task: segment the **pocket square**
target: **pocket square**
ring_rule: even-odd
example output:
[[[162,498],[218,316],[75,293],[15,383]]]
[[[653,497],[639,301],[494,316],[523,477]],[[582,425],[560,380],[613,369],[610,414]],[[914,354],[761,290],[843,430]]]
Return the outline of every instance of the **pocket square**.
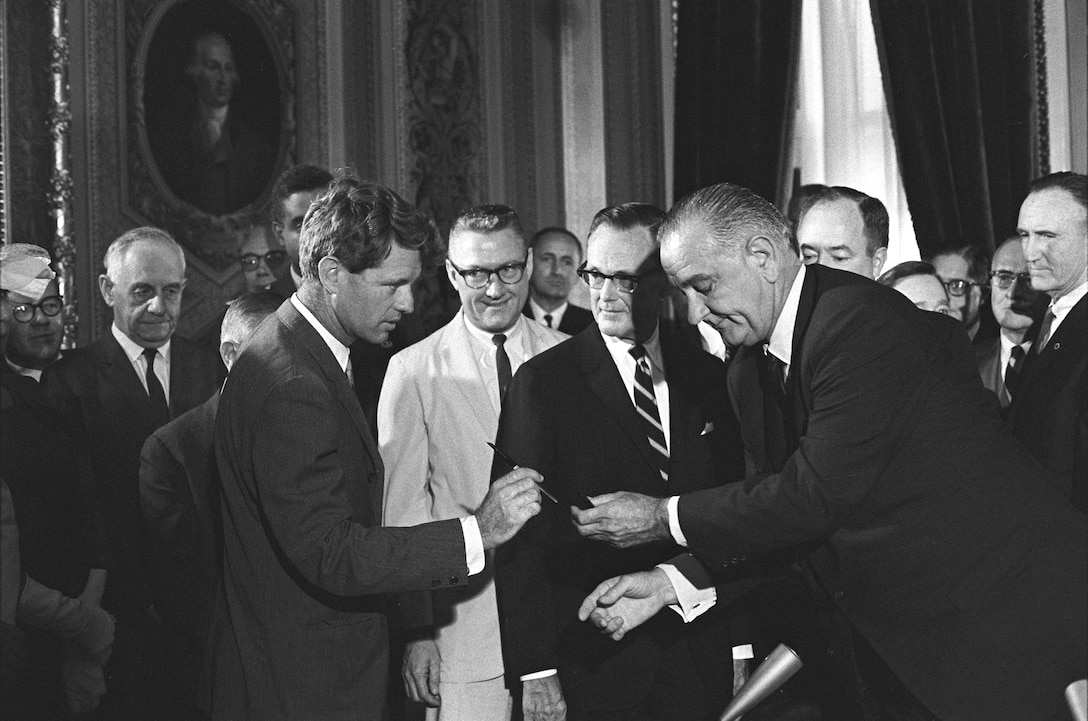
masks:
[[[700,436],[706,435],[714,430],[714,426],[713,422],[708,421],[705,425],[700,434]]]

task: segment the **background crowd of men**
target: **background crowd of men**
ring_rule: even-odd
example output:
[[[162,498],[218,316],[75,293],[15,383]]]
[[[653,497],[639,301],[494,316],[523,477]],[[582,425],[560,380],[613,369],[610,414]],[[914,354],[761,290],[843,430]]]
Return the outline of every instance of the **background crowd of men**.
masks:
[[[1065,718],[1064,688],[1088,672],[1088,178],[1063,171],[1032,182],[1013,235],[999,240],[992,258],[970,245],[886,269],[889,219],[881,201],[847,187],[802,186],[787,217],[748,190],[725,183],[695,192],[667,211],[637,201],[600,209],[584,239],[558,226],[527,234],[514,208],[485,204],[461,211],[444,240],[430,219],[386,187],[301,165],[278,178],[268,219],[253,224],[237,249],[247,291],[224,309],[218,337],[198,344],[175,334],[185,287],[185,252],[157,228],[134,228],[111,242],[98,287],[113,316],[110,330],[88,346],[61,351],[64,301],[47,251],[24,243],[2,247],[3,709],[25,719],[378,719],[420,712],[433,719],[715,719],[755,665],[780,641],[797,648],[807,668],[748,719],[924,719]],[[427,337],[412,322],[414,281],[440,263],[461,302],[455,317]],[[578,282],[588,286],[589,310],[570,302]]]

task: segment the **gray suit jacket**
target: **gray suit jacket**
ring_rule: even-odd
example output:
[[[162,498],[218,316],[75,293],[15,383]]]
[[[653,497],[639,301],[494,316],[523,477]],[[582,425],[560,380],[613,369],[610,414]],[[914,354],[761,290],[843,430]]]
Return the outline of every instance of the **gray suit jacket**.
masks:
[[[379,527],[384,467],[358,401],[334,356],[319,334],[288,300],[260,327],[234,367],[222,394],[214,438],[222,486],[224,567],[205,658],[212,719],[380,719],[386,698],[388,643],[385,593],[463,586],[468,576],[461,524],[455,520],[397,529]]]

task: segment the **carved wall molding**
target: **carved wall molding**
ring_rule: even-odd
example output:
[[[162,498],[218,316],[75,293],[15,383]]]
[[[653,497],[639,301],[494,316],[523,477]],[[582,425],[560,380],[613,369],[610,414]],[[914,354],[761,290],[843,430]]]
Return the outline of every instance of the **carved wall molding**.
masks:
[[[52,241],[52,249],[58,276],[59,290],[65,301],[63,316],[63,347],[70,348],[75,344],[78,324],[78,309],[75,276],[76,250],[72,233],[72,215],[73,181],[69,166],[69,136],[72,119],[68,89],[69,47],[68,40],[67,10],[65,0],[51,0],[52,35],[50,51],[51,58],[52,94],[48,117],[48,126],[53,145],[53,165],[50,180],[49,202],[51,215],[55,223]]]

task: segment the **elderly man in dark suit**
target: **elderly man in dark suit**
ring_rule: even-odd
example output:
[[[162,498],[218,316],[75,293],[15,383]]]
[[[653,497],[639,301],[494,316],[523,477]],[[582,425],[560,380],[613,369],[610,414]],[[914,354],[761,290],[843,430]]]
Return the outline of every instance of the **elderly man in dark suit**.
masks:
[[[155,431],[145,442],[141,454],[140,477],[140,506],[148,534],[142,549],[151,592],[159,616],[184,642],[178,652],[186,654],[194,685],[210,622],[212,604],[219,577],[222,548],[219,514],[219,485],[213,438],[219,395],[218,390],[205,402]],[[283,299],[272,291],[248,292],[231,302],[222,323],[220,355],[228,371],[261,322],[276,311]]]
[[[546,487],[559,498],[497,554],[497,586],[508,682],[523,687],[522,704],[526,720],[561,718],[564,709],[577,719],[702,719],[728,701],[732,668],[727,619],[721,608],[685,627],[679,615],[664,615],[620,646],[604,644],[592,628],[577,623],[576,612],[585,592],[610,575],[672,559],[684,551],[671,543],[621,552],[582,540],[569,523],[569,509],[578,497],[623,488],[650,494],[702,489],[743,476],[743,460],[737,427],[728,407],[721,361],[658,331],[658,309],[667,284],[658,259],[657,228],[665,213],[649,204],[633,203],[600,210],[590,228],[586,265],[580,272],[589,286],[596,323],[582,333],[525,362],[516,374],[503,404],[496,444],[513,459],[544,474]],[[497,459],[494,473],[505,468]]]
[[[234,366],[220,402],[214,437],[222,487],[224,566],[206,656],[212,719],[380,719],[385,703],[388,658],[387,593],[459,587],[484,567],[484,552],[509,539],[540,507],[535,472],[520,469],[495,483],[474,515],[410,527],[380,527],[384,469],[376,443],[353,391],[349,347],[358,337],[379,344],[413,306],[411,286],[436,243],[434,226],[425,216],[388,189],[347,176],[337,180],[310,208],[303,226],[301,242],[302,285],[257,332]]]
[[[1005,241],[995,252],[991,264],[990,277],[990,300],[992,311],[1000,330],[997,338],[973,344],[984,385],[997,395],[1002,410],[1007,408],[1023,377],[1027,355],[1030,350],[1048,299],[1046,295],[1032,289],[1021,242],[1018,236]]]
[[[1010,408],[1008,424],[1014,435],[1045,465],[1059,489],[1080,510],[1088,514],[1088,219],[1088,176],[1063,171],[1034,180],[1019,213],[1018,227],[1033,288],[1050,295],[1050,306],[1043,318],[1037,339],[1025,365],[1023,382]]]
[[[802,268],[789,247],[789,227],[773,206],[744,188],[724,183],[695,192],[673,207],[662,229],[662,262],[672,281],[687,294],[693,320],[710,319],[730,344],[742,345],[729,370],[750,461],[765,472],[743,483],[661,499],[622,492],[594,498],[597,508],[573,513],[581,534],[622,547],[671,540],[684,543],[713,569],[734,558],[795,547],[818,585],[849,620],[865,691],[882,717],[920,719],[1052,718],[1064,712],[1064,686],[1088,673],[1088,524],[1048,482],[1039,463],[1002,431],[997,407],[983,387],[961,327],[944,315],[917,311],[903,296],[859,276],[816,265]],[[635,625],[675,598],[669,579],[656,570],[606,581],[588,597],[580,610],[610,633]]]
[[[168,638],[153,609],[140,559],[139,460],[142,444],[155,429],[207,399],[223,380],[223,366],[216,354],[174,335],[185,284],[185,260],[183,251],[167,232],[146,226],[123,233],[107,249],[98,287],[114,318],[109,332],[87,347],[70,351],[43,373],[41,384],[64,414],[89,438],[97,497],[112,559],[103,606],[117,617],[117,639],[110,670],[113,681],[99,712],[111,718],[147,718],[153,714],[161,715],[176,704],[174,694],[180,691],[172,665],[174,641]]]

